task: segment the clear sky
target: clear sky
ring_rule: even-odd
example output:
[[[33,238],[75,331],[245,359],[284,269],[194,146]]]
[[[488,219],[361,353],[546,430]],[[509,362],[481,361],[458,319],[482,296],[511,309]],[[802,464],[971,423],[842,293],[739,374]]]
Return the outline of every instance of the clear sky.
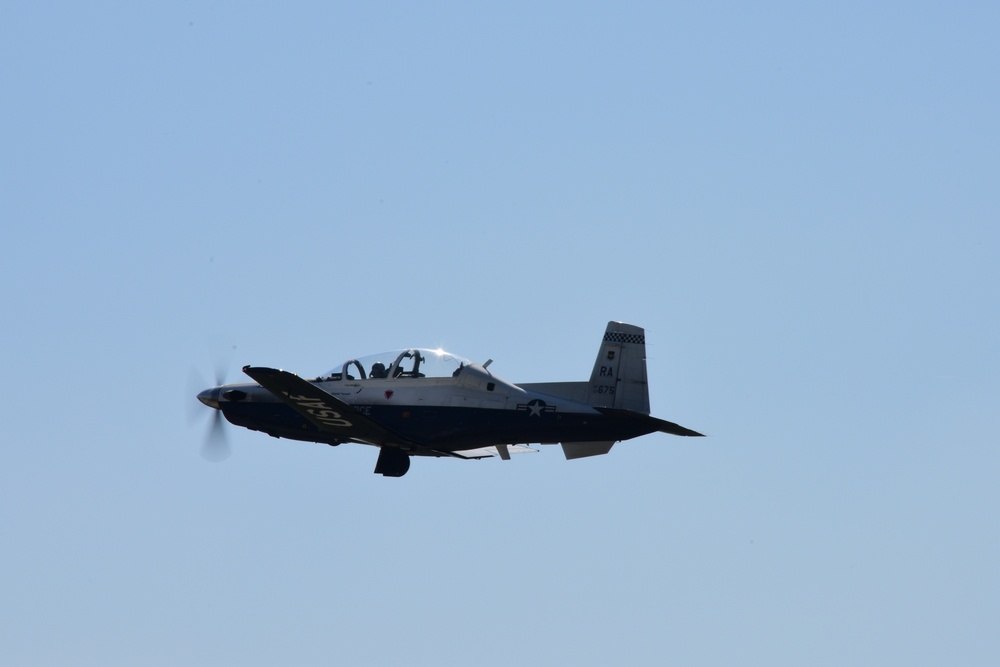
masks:
[[[1000,658],[1000,348],[1000,54],[996,3],[468,3],[22,2],[0,9],[0,296],[4,311],[0,501],[0,662],[13,665],[425,664],[430,665],[995,665]],[[608,456],[566,462],[557,446],[507,462],[417,459],[404,479],[374,476],[374,448],[293,443],[230,427],[231,458],[211,464],[199,455],[210,412],[193,398],[221,364],[232,382],[248,362],[313,375],[346,358],[406,346],[443,346],[514,382],[587,379],[607,320],[629,321],[647,328],[652,413],[710,435],[696,441],[659,434],[619,444]]]

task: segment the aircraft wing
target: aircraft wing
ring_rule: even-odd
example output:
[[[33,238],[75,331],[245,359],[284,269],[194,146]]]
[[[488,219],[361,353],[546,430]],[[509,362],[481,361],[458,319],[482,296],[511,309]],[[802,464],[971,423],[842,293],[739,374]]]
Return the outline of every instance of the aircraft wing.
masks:
[[[383,426],[377,422],[354,411],[351,406],[311,383],[290,372],[263,367],[245,366],[242,371],[300,414],[320,430],[343,438],[377,445],[390,444],[417,444]]]
[[[497,446],[492,446],[468,450],[463,450],[451,452],[450,455],[458,458],[469,459],[478,459],[499,456],[502,458],[509,458],[510,454],[533,453],[537,453],[539,450],[522,445],[506,445],[508,457],[504,457],[503,453]]]

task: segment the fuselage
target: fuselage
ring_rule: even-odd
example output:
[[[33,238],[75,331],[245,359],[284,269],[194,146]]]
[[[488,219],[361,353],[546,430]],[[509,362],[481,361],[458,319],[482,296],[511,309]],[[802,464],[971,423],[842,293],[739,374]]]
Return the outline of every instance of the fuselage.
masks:
[[[610,417],[589,405],[558,396],[527,390],[506,381],[477,364],[465,364],[453,377],[416,377],[401,375],[397,377],[353,379],[343,372],[339,378],[317,378],[313,384],[351,407],[355,413],[374,420],[405,439],[438,451],[458,451],[494,445],[628,439],[651,432],[654,428]],[[219,407],[230,423],[277,437],[334,444],[364,440],[343,439],[321,430],[267,390],[254,383],[220,386],[217,397]]]
[[[350,441],[380,448],[374,473],[397,478],[407,473],[412,456],[431,456],[473,459],[495,456],[509,460],[512,454],[536,451],[523,445],[559,443],[567,460],[608,454],[614,443],[657,431],[682,436],[698,436],[702,434],[650,415],[643,328],[613,320],[607,325],[588,381],[512,384],[489,371],[490,361],[480,365],[440,349],[411,348],[349,360],[312,380],[272,367],[247,365],[242,371],[256,382],[208,388],[197,396],[203,403],[218,410],[230,423],[277,437],[337,445]],[[217,412],[211,434],[222,421]]]

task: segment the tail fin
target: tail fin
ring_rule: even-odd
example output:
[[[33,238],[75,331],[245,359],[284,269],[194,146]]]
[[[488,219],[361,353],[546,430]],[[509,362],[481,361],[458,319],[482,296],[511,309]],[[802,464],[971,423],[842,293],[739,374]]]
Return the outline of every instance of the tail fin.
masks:
[[[619,322],[609,322],[595,364],[589,384],[588,400],[592,406],[629,410],[648,415],[650,411],[647,379],[644,330],[640,327]]]

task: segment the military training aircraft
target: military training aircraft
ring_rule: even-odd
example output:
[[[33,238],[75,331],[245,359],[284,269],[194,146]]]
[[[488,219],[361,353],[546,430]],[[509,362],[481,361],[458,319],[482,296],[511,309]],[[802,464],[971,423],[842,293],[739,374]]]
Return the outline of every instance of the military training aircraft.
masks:
[[[455,457],[467,460],[495,456],[508,461],[511,454],[537,451],[525,445],[560,443],[567,459],[607,454],[616,442],[655,432],[684,436],[702,436],[697,432],[649,415],[644,329],[633,325],[609,322],[589,381],[512,384],[489,371],[492,359],[480,365],[444,351],[414,348],[349,360],[324,375],[308,380],[286,371],[246,365],[242,371],[256,383],[226,384],[201,391],[197,398],[233,424],[276,437],[335,445],[350,442],[371,445],[380,449],[374,473],[397,478],[408,472],[411,456]]]

